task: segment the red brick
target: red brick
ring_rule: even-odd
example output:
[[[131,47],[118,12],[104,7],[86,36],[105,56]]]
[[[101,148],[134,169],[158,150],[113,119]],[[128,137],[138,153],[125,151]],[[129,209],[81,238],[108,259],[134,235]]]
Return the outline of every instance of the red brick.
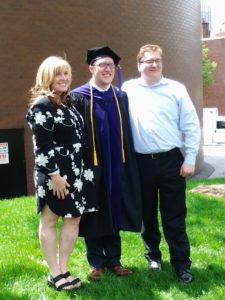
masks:
[[[136,55],[141,45],[149,43],[160,44],[164,50],[164,71],[166,75],[185,83],[201,118],[202,104],[201,59],[201,47],[200,2],[195,0],[180,1],[168,0],[149,1],[143,0],[136,1],[132,0],[93,0],[59,0],[51,1],[41,0],[37,1],[31,0],[8,0],[0,2],[0,15],[1,25],[0,29],[1,43],[0,59],[1,71],[0,89],[1,95],[0,128],[25,128],[25,144],[27,171],[28,194],[33,193],[33,163],[32,146],[30,132],[26,124],[25,115],[29,98],[28,91],[33,84],[37,68],[43,59],[50,55],[66,55],[74,70],[73,86],[77,86],[88,80],[90,76],[84,60],[87,48],[103,45],[110,45],[122,58],[122,76],[124,80],[137,75],[136,64]],[[198,160],[198,167],[202,162],[202,154]]]
[[[225,115],[225,50],[224,52],[225,46],[225,37],[220,37],[222,38],[218,38],[206,40],[202,41],[209,50],[208,55],[209,58],[217,63],[217,67],[213,76],[214,80],[213,84],[208,88],[203,98],[203,106],[207,108],[208,107],[217,107],[218,109],[219,115]]]

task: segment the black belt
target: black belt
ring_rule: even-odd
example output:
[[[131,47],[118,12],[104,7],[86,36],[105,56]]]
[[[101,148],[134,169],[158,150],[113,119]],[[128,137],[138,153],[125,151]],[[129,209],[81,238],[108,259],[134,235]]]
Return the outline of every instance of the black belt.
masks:
[[[159,159],[163,158],[176,154],[180,152],[179,148],[174,148],[170,150],[165,152],[151,153],[145,154],[137,153],[136,152],[137,156],[147,157],[151,159]]]

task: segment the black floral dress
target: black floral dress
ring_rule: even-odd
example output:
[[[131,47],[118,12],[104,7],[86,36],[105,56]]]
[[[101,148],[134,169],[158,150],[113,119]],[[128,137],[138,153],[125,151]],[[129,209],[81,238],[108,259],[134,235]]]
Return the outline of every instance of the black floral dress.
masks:
[[[85,212],[92,212],[98,209],[96,204],[90,199],[86,199],[84,191],[90,185],[94,185],[94,177],[92,169],[85,169],[82,152],[83,148],[84,134],[84,126],[82,117],[74,106],[70,105],[65,102],[58,106],[53,105],[49,98],[45,96],[41,96],[34,101],[27,114],[27,120],[33,134],[33,141],[35,160],[34,178],[37,204],[37,212],[41,211],[46,203],[55,214],[65,217],[76,217],[80,216]],[[67,188],[69,192],[64,200],[60,199],[53,195],[53,190],[52,181],[50,175],[58,172],[71,186]]]

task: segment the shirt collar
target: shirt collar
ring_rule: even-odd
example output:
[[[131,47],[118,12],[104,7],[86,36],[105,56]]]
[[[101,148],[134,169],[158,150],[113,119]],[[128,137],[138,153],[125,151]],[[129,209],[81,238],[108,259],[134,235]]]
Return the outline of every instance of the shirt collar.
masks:
[[[167,80],[164,76],[162,76],[159,81],[153,84],[148,84],[144,81],[142,77],[139,77],[138,79],[138,83],[143,86],[150,87],[158,86],[160,85],[167,84],[168,81]]]
[[[102,92],[108,91],[109,90],[111,85],[110,84],[104,89],[101,88],[96,85],[93,79],[94,78],[90,79],[90,83],[92,86],[93,87],[99,91]]]

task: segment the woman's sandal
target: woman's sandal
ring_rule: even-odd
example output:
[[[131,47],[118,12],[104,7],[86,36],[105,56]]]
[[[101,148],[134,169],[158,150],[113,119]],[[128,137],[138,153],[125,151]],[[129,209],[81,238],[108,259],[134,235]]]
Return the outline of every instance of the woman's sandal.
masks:
[[[76,290],[77,289],[81,288],[81,284],[80,286],[74,286],[78,283],[81,283],[81,280],[78,278],[77,278],[73,279],[73,280],[69,282],[71,286],[72,284]],[[70,272],[68,270],[66,273],[62,274],[65,279],[66,279],[71,276],[72,276]]]
[[[64,279],[66,278],[62,275],[64,274],[60,274],[55,277],[54,277],[51,275],[50,274],[47,280],[48,285],[53,288],[57,290],[58,291],[69,291],[74,290],[74,287],[70,289],[65,289],[65,287],[72,286],[72,283],[71,282],[67,282],[63,283],[58,286],[56,286],[56,283],[62,279]]]

